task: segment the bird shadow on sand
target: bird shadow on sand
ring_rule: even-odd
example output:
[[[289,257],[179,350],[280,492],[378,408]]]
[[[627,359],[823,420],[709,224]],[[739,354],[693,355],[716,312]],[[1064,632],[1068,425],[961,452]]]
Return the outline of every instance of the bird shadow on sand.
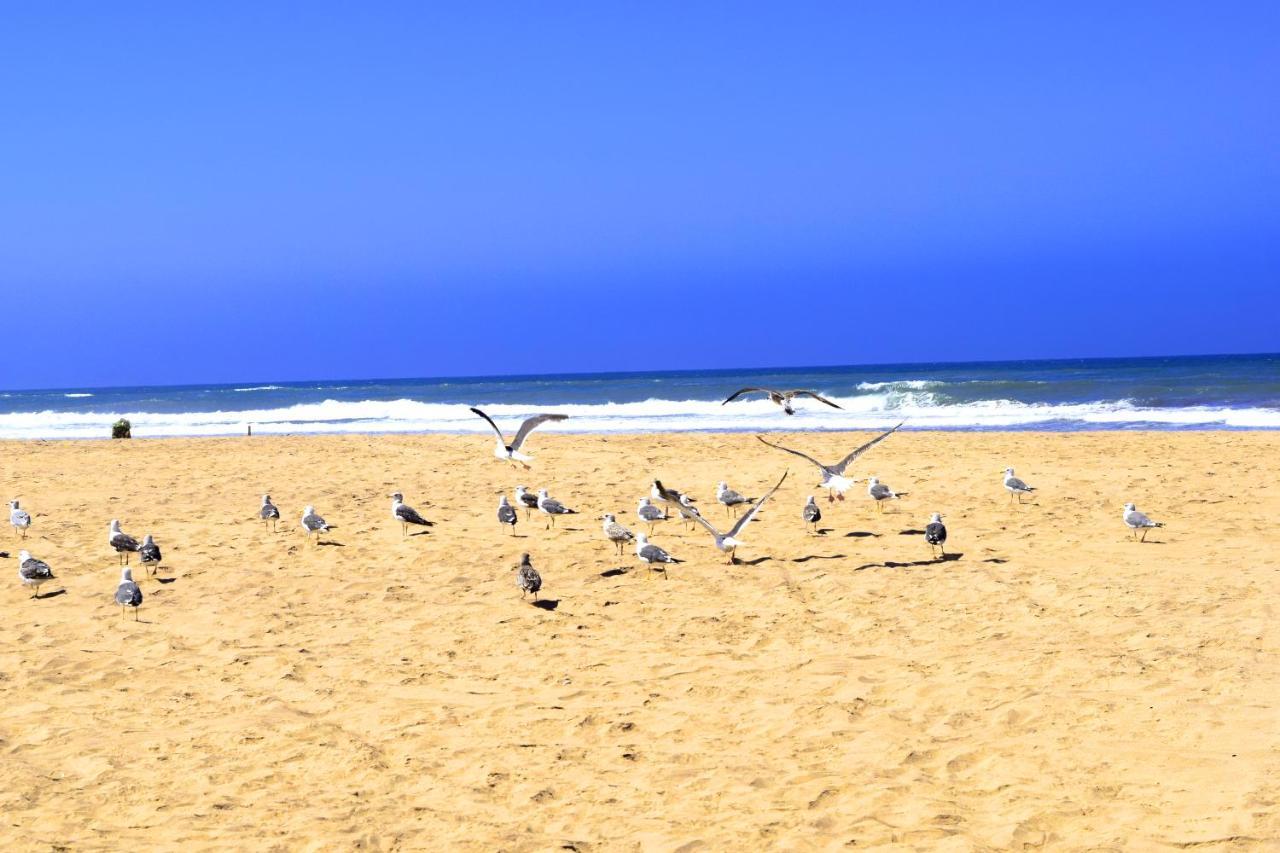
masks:
[[[44,593],[38,593],[32,596],[33,599],[38,600],[43,600],[58,597],[67,594],[67,590],[64,588]]]
[[[330,547],[346,547],[343,543],[335,541],[330,541],[318,540],[316,544],[319,548],[321,546]]]
[[[745,560],[734,558],[732,565],[757,566],[765,562],[774,560],[771,556],[763,556],[749,560]]]
[[[906,568],[930,566],[957,561],[963,557],[963,553],[949,553],[930,560],[924,560],[905,562],[888,561],[877,563],[869,563],[857,567],[854,571],[859,571],[874,568]]]
[[[899,535],[907,536],[918,535],[924,535],[925,531],[918,529],[907,529],[899,531]]]
[[[629,573],[630,569],[623,567],[617,567],[619,568],[610,569],[600,573],[601,577],[611,578],[621,576]]]
[[[814,560],[846,559],[846,555],[842,554],[836,554],[834,555],[808,555],[803,557],[791,559],[791,562],[798,563],[803,563]]]
[[[540,599],[532,602],[533,607],[546,611],[554,611],[559,607],[560,600],[556,599]]]
[[[986,563],[1000,564],[1004,564],[1008,562],[1008,560],[1004,558],[987,558],[982,561]]]
[[[411,533],[405,538],[411,538],[419,536],[429,535],[431,531],[424,530],[419,532]]]
[[[158,583],[166,585],[174,582],[178,579],[175,577],[171,577],[165,578],[163,577],[153,576],[153,579],[157,581]]]
[[[877,533],[868,531],[852,531],[845,534],[846,539],[851,537],[855,538],[878,537],[882,535]]]

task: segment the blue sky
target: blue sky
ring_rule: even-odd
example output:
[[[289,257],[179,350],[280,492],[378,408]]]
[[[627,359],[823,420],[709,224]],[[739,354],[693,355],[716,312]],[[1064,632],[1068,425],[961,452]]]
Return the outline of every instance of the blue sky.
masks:
[[[9,4],[0,17],[0,276],[7,322],[21,357],[0,362],[0,387],[33,387],[1191,353],[1280,351],[1276,294],[1280,289],[1280,4],[718,4],[126,3]]]

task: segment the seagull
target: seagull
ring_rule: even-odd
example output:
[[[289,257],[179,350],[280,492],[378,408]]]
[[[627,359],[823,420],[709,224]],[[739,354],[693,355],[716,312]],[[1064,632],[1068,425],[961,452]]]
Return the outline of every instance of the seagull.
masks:
[[[28,551],[22,549],[18,555],[19,567],[18,575],[24,586],[32,587],[35,592],[31,598],[39,598],[38,590],[41,584],[51,580],[55,577],[47,563],[32,557]]]
[[[736,548],[742,543],[738,538],[766,502],[785,480],[789,472],[784,472],[779,481],[755,504],[740,517],[727,533],[722,533],[713,525],[699,514],[692,516],[692,520],[698,522],[711,533],[715,540],[716,547],[729,555],[729,564],[736,564]]]
[[[577,511],[566,507],[559,501],[549,497],[546,489],[539,489],[538,496],[537,506],[539,510],[548,516],[547,530],[554,525],[554,519],[557,515],[568,514],[576,514]]]
[[[525,509],[525,517],[528,521],[531,511],[537,508],[538,502],[538,498],[537,494],[528,492],[524,485],[518,485],[515,490],[515,496],[518,504],[522,505]]]
[[[527,593],[532,593],[534,602],[538,601],[538,593],[542,586],[541,574],[531,565],[529,553],[523,553],[519,564],[515,567],[518,571],[517,576],[517,584],[522,591],[522,599]]]
[[[606,514],[602,516],[603,522],[603,532],[608,539],[615,544],[618,555],[622,555],[626,543],[634,539],[634,535],[626,528],[622,524],[618,523],[614,514]]]
[[[802,516],[807,526],[811,524],[816,532],[818,523],[821,521],[822,515],[821,511],[815,500],[815,496],[809,495],[802,511]]]
[[[822,480],[819,486],[827,489],[829,503],[837,498],[844,501],[844,494],[856,481],[845,477],[844,473],[848,466],[862,454],[873,446],[886,438],[903,425],[899,424],[854,450],[837,463],[830,465],[824,465],[806,454],[780,445],[769,442],[762,437],[756,436],[762,443],[805,459],[819,468],[822,473]]]
[[[264,529],[267,522],[271,522],[273,532],[276,532],[276,526],[280,517],[280,513],[277,507],[273,504],[269,495],[264,494],[262,497],[262,505],[260,509],[259,516],[264,522]]]
[[[10,512],[10,523],[15,528],[15,532],[21,534],[21,538],[25,539],[27,530],[30,526],[31,522],[31,516],[27,511],[20,509],[18,500],[13,500],[9,502]]]
[[[1140,541],[1144,542],[1148,529],[1164,527],[1164,523],[1154,521],[1145,514],[1137,510],[1133,503],[1126,503],[1124,507],[1123,521],[1131,529],[1131,539],[1140,529],[1142,532]]]
[[[947,529],[941,520],[943,516],[935,511],[931,516],[930,522],[925,527],[924,536],[926,541],[937,554],[935,548],[941,548],[942,557],[946,557],[945,546],[947,535]]]
[[[697,507],[693,505],[692,499],[682,493],[677,504],[677,509],[681,512],[682,525],[686,530],[689,522],[693,519],[700,517],[701,514]]]
[[[133,608],[136,622],[138,618],[138,611],[143,599],[143,595],[139,587],[133,580],[131,569],[126,567],[122,569],[121,581],[117,588],[114,598],[116,603],[122,607],[121,616],[125,614],[125,608]]]
[[[1032,492],[1036,490],[1014,475],[1014,468],[1005,468],[1003,481],[1005,489],[1009,491],[1011,503],[1015,494],[1019,503],[1022,503],[1022,494]]]
[[[523,421],[510,445],[506,445],[504,435],[493,420],[480,409],[471,406],[470,411],[485,419],[494,430],[497,435],[497,443],[494,450],[494,454],[497,459],[506,461],[519,462],[527,469],[532,458],[520,452],[531,431],[544,422],[565,420],[569,416],[561,414],[538,414]]]
[[[665,487],[659,481],[655,479],[651,488],[650,495],[651,499],[655,501],[660,501],[671,504],[679,504],[684,503],[686,506],[692,503],[696,503],[696,499],[676,491]]]
[[[781,406],[787,415],[791,415],[795,413],[792,403],[793,398],[799,396],[810,397],[837,409],[841,409],[842,407],[813,391],[800,389],[780,391],[766,388],[742,388],[728,397],[721,405],[726,404],[745,394],[754,393],[765,393],[771,402]]]
[[[112,520],[109,532],[109,543],[123,558],[123,564],[128,565],[129,553],[139,551],[140,545],[136,539],[122,532],[119,520]]]
[[[409,525],[415,525],[427,527],[434,526],[434,523],[425,519],[413,508],[403,503],[403,494],[398,492],[391,495],[392,503],[392,515],[400,522],[402,529],[402,536],[406,536]]]
[[[500,497],[500,501],[497,511],[497,517],[500,523],[505,525],[509,525],[513,536],[515,535],[515,527],[518,521],[518,514],[515,508],[509,503],[505,494]]]
[[[636,535],[636,552],[639,559],[647,565],[651,574],[653,564],[673,564],[684,562],[675,558],[660,547],[649,543],[646,534],[642,533]]]
[[[882,502],[886,500],[897,499],[908,493],[896,493],[886,484],[882,483],[875,477],[868,478],[868,494],[876,503],[877,510],[882,512]]]
[[[144,540],[139,550],[140,556],[140,565],[146,568],[149,576],[158,571],[162,561],[162,555],[159,546],[156,544],[152,535],[149,534],[144,537]]]
[[[727,484],[723,481],[718,483],[716,492],[717,500],[726,507],[726,515],[731,511],[736,515],[739,508],[744,504],[751,504],[755,502],[756,498],[748,498],[733,490],[728,488]]]
[[[652,504],[650,498],[645,497],[640,499],[637,509],[637,517],[644,523],[648,525],[650,532],[653,532],[653,525],[658,521],[665,520],[667,515],[665,510],[660,510]]]
[[[301,523],[309,538],[316,533],[316,538],[314,541],[318,543],[318,534],[324,532],[328,532],[330,528],[323,518],[316,513],[313,506],[307,505],[302,516]]]

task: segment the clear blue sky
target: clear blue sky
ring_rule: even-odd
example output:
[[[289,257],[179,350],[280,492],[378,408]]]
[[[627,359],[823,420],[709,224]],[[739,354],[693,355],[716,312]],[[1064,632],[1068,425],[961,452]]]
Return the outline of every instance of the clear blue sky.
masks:
[[[775,3],[62,3],[7,4],[0,14],[0,281],[10,352],[0,363],[0,387],[28,387],[1259,351],[1280,349],[1280,3]]]

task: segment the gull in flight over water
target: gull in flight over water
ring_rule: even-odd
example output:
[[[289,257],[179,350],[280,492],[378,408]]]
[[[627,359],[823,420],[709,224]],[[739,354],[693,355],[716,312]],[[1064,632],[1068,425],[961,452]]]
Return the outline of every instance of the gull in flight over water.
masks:
[[[782,407],[786,415],[793,415],[795,411],[792,402],[796,396],[810,397],[836,409],[843,409],[839,405],[813,391],[801,389],[787,390],[777,390],[764,388],[748,387],[735,392],[721,403],[724,405],[744,395],[752,393],[764,393],[771,402]]]
[[[762,437],[756,436],[762,443],[805,459],[817,467],[822,473],[822,480],[818,487],[827,489],[829,502],[837,499],[844,500],[844,493],[857,481],[844,476],[847,466],[872,447],[892,434],[901,427],[902,422],[892,428],[854,450],[837,463],[825,465],[807,454],[767,441]]]
[[[525,420],[518,429],[512,442],[508,445],[502,432],[493,420],[481,410],[471,406],[471,411],[489,423],[497,435],[497,441],[494,451],[495,458],[503,461],[518,462],[529,468],[528,462],[533,458],[519,451],[534,428],[546,422],[561,421],[568,419],[568,415],[558,414],[539,414]]]
[[[785,480],[789,472],[784,472],[779,481],[739,518],[736,522],[726,533],[722,533],[699,513],[689,516],[692,520],[700,524],[710,532],[714,538],[716,547],[729,555],[729,564],[736,564],[736,558],[735,553],[742,541],[738,538],[767,501]]]
[[[1131,539],[1140,529],[1142,532],[1140,541],[1145,542],[1145,537],[1150,529],[1163,527],[1164,523],[1154,521],[1145,514],[1137,510],[1135,504],[1128,503],[1124,505],[1123,521],[1131,531]]]

